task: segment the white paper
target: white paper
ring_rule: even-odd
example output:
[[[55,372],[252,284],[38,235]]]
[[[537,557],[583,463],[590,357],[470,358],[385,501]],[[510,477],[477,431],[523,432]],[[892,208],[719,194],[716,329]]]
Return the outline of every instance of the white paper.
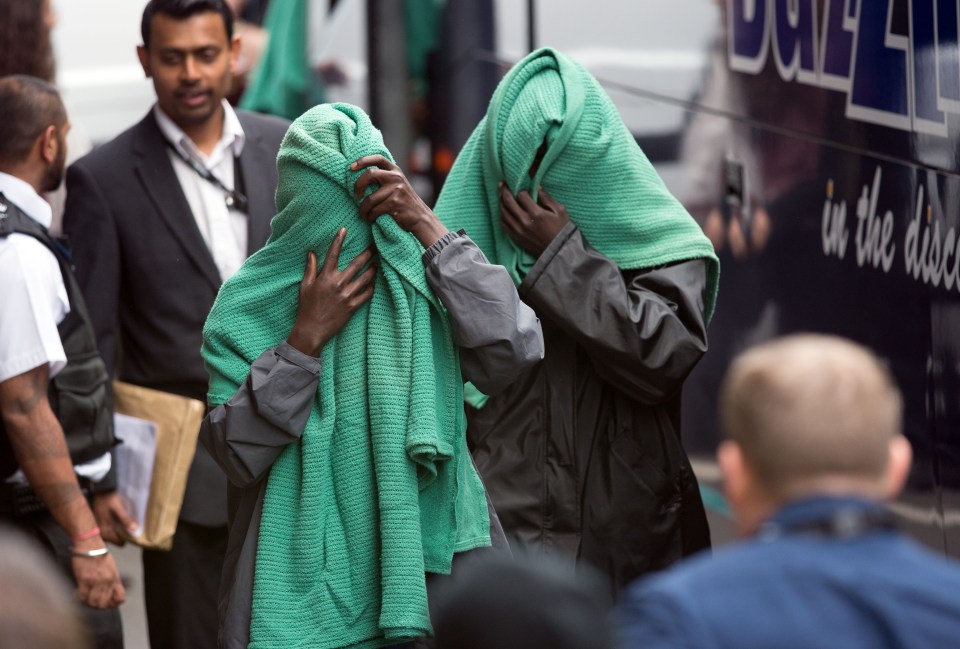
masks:
[[[114,417],[116,437],[123,442],[115,447],[117,471],[117,490],[129,515],[137,522],[138,528],[132,536],[140,536],[144,528],[156,449],[157,426],[154,422],[116,413]]]

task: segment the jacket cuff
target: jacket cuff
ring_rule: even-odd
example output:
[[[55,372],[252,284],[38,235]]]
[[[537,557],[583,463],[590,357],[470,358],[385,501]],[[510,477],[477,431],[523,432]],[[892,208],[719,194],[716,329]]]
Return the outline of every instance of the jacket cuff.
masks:
[[[282,341],[274,350],[277,355],[288,362],[301,368],[313,374],[319,374],[322,367],[322,363],[320,358],[308,355],[294,348],[286,341]]]
[[[455,232],[449,232],[442,237],[436,242],[426,249],[422,255],[422,261],[424,266],[428,266],[431,261],[448,245],[453,241],[465,235],[465,230],[461,229]]]
[[[539,257],[531,269],[523,279],[518,289],[521,295],[531,290],[540,277],[542,276],[550,264],[567,242],[579,230],[573,221],[569,221],[559,233],[555,237]]]

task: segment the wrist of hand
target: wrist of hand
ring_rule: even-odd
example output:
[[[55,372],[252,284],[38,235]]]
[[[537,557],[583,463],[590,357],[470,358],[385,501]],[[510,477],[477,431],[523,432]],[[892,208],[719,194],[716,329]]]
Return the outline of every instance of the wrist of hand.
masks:
[[[72,542],[71,553],[73,557],[90,558],[95,558],[103,556],[109,553],[105,542],[98,532],[95,536]]]
[[[304,354],[315,357],[326,342],[318,337],[306,335],[295,326],[286,341],[290,346]]]
[[[72,540],[71,546],[72,550],[83,552],[105,547],[105,542],[98,529],[96,534],[92,536],[78,540]]]
[[[99,527],[95,527],[85,532],[75,534],[71,537],[71,541],[75,543],[89,539],[99,536],[101,531]]]
[[[430,213],[428,216],[410,230],[410,231],[418,240],[424,248],[428,248],[442,238],[449,231],[439,220],[434,214]]]

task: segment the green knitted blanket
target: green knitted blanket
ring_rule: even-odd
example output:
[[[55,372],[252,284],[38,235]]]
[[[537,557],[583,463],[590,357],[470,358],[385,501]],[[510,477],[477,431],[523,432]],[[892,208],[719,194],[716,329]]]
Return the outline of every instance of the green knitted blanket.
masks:
[[[251,74],[249,84],[241,98],[240,105],[243,109],[278,115],[294,121],[306,109],[324,101],[325,87],[320,77],[310,67],[308,53],[308,34],[309,0],[284,0],[270,3],[264,21],[269,40],[259,62]]]
[[[499,223],[498,182],[503,181],[514,193],[529,188],[535,197],[540,185],[565,206],[586,240],[596,249],[616,262],[623,269],[643,269],[701,257],[709,263],[705,310],[709,320],[715,305],[720,267],[712,246],[695,221],[667,189],[623,122],[612,101],[594,77],[579,64],[560,52],[545,47],[532,53],[515,65],[499,83],[487,112],[459,154],[434,209],[449,229],[465,229],[493,263],[504,264],[518,285],[536,260],[511,241]],[[528,175],[537,151],[546,140],[548,149],[532,181]]]
[[[250,647],[378,647],[429,633],[424,571],[448,573],[453,553],[489,544],[489,521],[482,486],[467,453],[459,362],[446,312],[426,282],[419,243],[387,217],[369,225],[360,220],[352,188],[359,174],[347,168],[354,159],[377,152],[389,156],[379,133],[360,109],[344,104],[316,106],[292,123],[278,155],[277,213],[269,242],[223,285],[204,329],[203,355],[210,375],[209,401],[218,405],[228,400],[246,378],[251,364],[263,350],[285,339],[294,323],[300,283],[308,249],[322,257],[340,226],[347,228],[340,269],[373,242],[380,262],[372,299],[322,351],[323,369],[315,403],[301,441],[285,449],[272,468],[265,494],[256,563]]]

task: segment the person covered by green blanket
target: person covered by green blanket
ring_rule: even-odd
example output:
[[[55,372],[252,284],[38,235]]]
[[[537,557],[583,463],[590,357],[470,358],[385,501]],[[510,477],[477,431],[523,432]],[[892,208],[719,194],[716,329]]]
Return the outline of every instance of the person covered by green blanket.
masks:
[[[468,437],[473,455],[513,549],[550,555],[571,564],[590,563],[609,576],[613,593],[646,572],[659,569],[710,545],[708,526],[696,479],[680,440],[679,406],[682,383],[707,349],[706,328],[716,300],[719,265],[709,240],[660,179],[599,82],[582,66],[561,52],[546,48],[535,51],[516,64],[499,83],[485,115],[456,159],[434,209],[448,228],[465,228],[491,261],[506,266],[523,299],[541,317],[546,347],[545,358],[498,395],[484,394],[480,386],[468,393]]]
[[[466,233],[449,231],[415,193],[364,112],[349,104],[330,104],[311,108],[291,125],[278,154],[277,213],[268,243],[223,285],[204,328],[203,356],[210,376],[208,412],[200,439],[230,478],[230,533],[219,599],[221,648],[378,647],[404,643],[431,633],[427,586],[469,553],[509,550],[466,447],[462,381],[470,380],[496,393],[543,357],[542,332],[535,314],[521,302],[506,269],[490,264]]]

